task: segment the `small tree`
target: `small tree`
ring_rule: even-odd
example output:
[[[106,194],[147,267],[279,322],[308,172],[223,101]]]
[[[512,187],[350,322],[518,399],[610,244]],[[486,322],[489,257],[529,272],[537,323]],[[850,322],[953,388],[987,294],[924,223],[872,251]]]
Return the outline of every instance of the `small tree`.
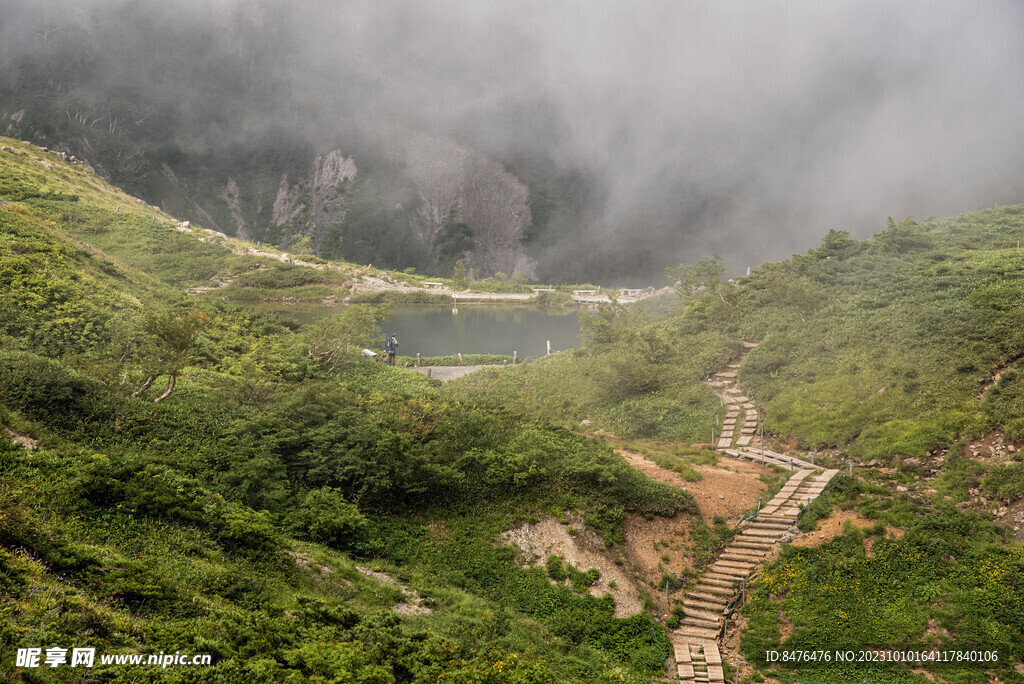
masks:
[[[299,233],[295,233],[289,237],[289,249],[294,256],[315,256],[312,246],[312,237]]]
[[[358,352],[360,348],[379,346],[384,338],[379,325],[391,315],[391,306],[355,305],[345,309],[342,313],[322,319],[313,325],[308,326],[305,336],[309,358],[328,372],[333,371],[349,352]]]
[[[461,289],[465,289],[469,287],[468,272],[464,259],[460,259],[456,261],[453,270],[453,278],[456,288]]]
[[[143,324],[145,337],[137,351],[139,359],[143,366],[146,379],[131,396],[136,397],[144,393],[161,375],[168,374],[167,388],[153,403],[158,403],[170,396],[176,386],[176,382],[181,370],[191,361],[193,352],[198,343],[199,337],[209,320],[208,316],[200,312],[191,312],[165,311],[148,315]]]
[[[902,254],[915,250],[925,248],[931,245],[933,239],[927,233],[925,227],[915,221],[912,217],[908,217],[899,222],[895,222],[891,217],[887,217],[887,228],[874,236],[874,246],[879,252]]]
[[[821,246],[813,252],[821,257],[837,258],[841,258],[849,254],[857,244],[850,236],[849,232],[845,230],[841,230],[831,229],[823,240]]]
[[[675,282],[674,289],[684,298],[692,297],[702,288],[714,293],[725,303],[724,297],[721,291],[725,269],[720,255],[716,253],[712,257],[701,260],[696,265],[682,264],[677,267],[669,267],[665,269],[666,277]]]

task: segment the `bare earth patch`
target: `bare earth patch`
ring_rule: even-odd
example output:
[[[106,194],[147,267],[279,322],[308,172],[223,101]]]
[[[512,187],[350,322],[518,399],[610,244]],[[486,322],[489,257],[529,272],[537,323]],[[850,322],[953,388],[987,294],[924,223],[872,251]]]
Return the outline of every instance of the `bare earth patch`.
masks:
[[[926,623],[926,630],[923,636],[925,642],[934,641],[939,642],[939,639],[947,641],[951,640],[952,636],[949,631],[939,625],[937,621],[931,618],[929,618]],[[936,639],[929,639],[929,637],[936,637]]]
[[[1001,515],[997,516],[993,522],[997,525],[1010,529],[1014,537],[1018,540],[1024,541],[1024,497],[1010,504],[1000,511],[1006,511]]]
[[[632,567],[642,578],[644,583],[651,582],[657,584],[665,571],[677,577],[685,573],[692,565],[693,561],[690,547],[689,532],[689,516],[679,516],[669,519],[657,517],[649,521],[643,517],[635,514],[627,514],[624,527],[626,557]]]
[[[779,625],[780,631],[780,643],[784,642],[792,633],[795,628],[788,618],[784,611],[780,611],[780,621]]]
[[[7,432],[12,442],[23,445],[27,449],[35,449],[39,447],[39,441],[32,438],[26,435],[15,432],[8,429]]]
[[[861,529],[868,529],[874,527],[875,521],[859,516],[853,511],[839,511],[827,518],[818,521],[816,529],[799,535],[790,542],[793,546],[809,547],[815,547],[830,541],[841,534],[844,523],[848,522]],[[887,526],[887,533],[898,538],[903,536],[904,531],[898,527]],[[873,539],[865,539],[867,556],[871,555],[873,543]]]
[[[601,574],[599,580],[589,588],[590,594],[596,597],[611,594],[615,601],[615,616],[622,617],[642,613],[643,603],[633,582],[624,566],[615,565],[613,552],[606,549],[600,536],[584,528],[582,520],[571,518],[566,526],[552,518],[545,518],[536,523],[528,523],[505,532],[502,536],[503,541],[516,546],[522,551],[522,564],[529,566],[542,566],[549,555],[560,555],[564,560],[583,572],[595,567]],[[578,531],[573,536],[569,532],[569,527],[574,527]],[[612,582],[616,583],[614,587],[608,585]]]
[[[391,608],[392,611],[402,614],[411,615],[427,614],[433,612],[430,608],[422,605],[422,599],[415,590],[410,589],[403,585],[393,578],[384,573],[357,566],[356,570],[365,575],[371,577],[384,584],[397,585],[404,595],[404,601],[394,604]]]
[[[765,486],[758,477],[766,470],[752,462],[721,458],[723,462],[728,462],[728,469],[719,466],[701,465],[692,466],[704,476],[700,482],[687,482],[674,472],[663,468],[634,452],[616,450],[631,465],[653,479],[682,488],[693,495],[701,511],[702,517],[709,524],[716,515],[724,516],[729,523],[735,524],[741,515],[755,505]]]
[[[286,553],[295,559],[296,566],[305,571],[315,580],[320,580],[330,574],[331,569],[324,565],[320,564],[309,554],[295,551],[287,550]],[[346,579],[341,581],[347,583]]]
[[[493,367],[502,367],[504,366],[490,364],[492,365],[443,366],[423,366],[412,369],[443,382],[459,378],[484,368]]]

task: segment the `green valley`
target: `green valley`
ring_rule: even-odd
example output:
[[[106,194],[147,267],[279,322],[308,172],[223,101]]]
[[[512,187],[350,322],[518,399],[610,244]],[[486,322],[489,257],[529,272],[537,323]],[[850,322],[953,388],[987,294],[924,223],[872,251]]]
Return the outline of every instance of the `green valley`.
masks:
[[[750,530],[767,502],[785,499],[793,467],[741,461],[715,447],[734,411],[722,377],[743,387],[766,449],[791,458],[816,458],[832,478],[796,513],[786,539],[743,581],[744,601],[722,621],[722,676],[745,682],[1024,682],[1024,316],[1024,206],[1007,206],[948,218],[893,221],[867,241],[831,230],[819,247],[728,281],[718,258],[669,271],[676,291],[627,305],[617,297],[581,310],[582,346],[515,366],[484,369],[447,384],[361,357],[359,349],[376,345],[388,298],[430,301],[428,282],[462,283],[285,253],[180,222],[48,151],[4,137],[0,154],[0,676],[23,682],[677,682],[676,629],[699,612],[684,604],[701,576]],[[932,662],[858,665],[816,662],[767,664],[772,650],[943,647],[999,652],[999,661],[970,667]],[[16,666],[18,648],[93,648],[104,654],[209,653],[209,667],[97,666],[85,680],[75,668]],[[264,299],[325,300],[351,301],[345,312],[306,326],[246,304]],[[528,283],[501,279],[476,286],[491,292],[533,291]],[[558,306],[571,305],[572,284],[542,295]]]

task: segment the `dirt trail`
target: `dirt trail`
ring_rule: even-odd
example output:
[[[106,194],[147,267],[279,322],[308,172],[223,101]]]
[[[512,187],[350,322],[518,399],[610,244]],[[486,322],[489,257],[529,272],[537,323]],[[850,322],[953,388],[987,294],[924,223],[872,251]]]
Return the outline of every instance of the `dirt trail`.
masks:
[[[705,522],[710,524],[715,516],[723,516],[732,524],[736,523],[743,513],[754,507],[766,487],[760,479],[763,468],[751,462],[740,461],[730,462],[728,468],[717,466],[702,465],[692,466],[704,476],[699,482],[684,481],[678,473],[665,469],[646,459],[640,454],[624,450],[616,450],[631,465],[651,478],[680,488],[691,493],[695,498]]]
[[[492,364],[490,365],[445,366],[423,366],[412,369],[429,376],[430,377],[445,382],[462,377],[476,371],[486,368],[501,368],[506,366],[500,365]]]
[[[335,264],[311,262],[284,252],[273,252],[261,249],[236,238],[232,238],[222,233],[191,226],[188,222],[175,223],[175,230],[196,235],[199,240],[206,242],[218,238],[223,239],[223,245],[237,255],[245,255],[277,260],[281,262],[321,270],[335,270],[351,276],[351,294],[392,291],[401,292],[419,292],[449,296],[461,301],[505,301],[528,302],[536,299],[539,293],[494,293],[459,290],[443,285],[425,287],[394,278],[386,272],[367,267],[347,268]],[[620,295],[617,300],[621,303],[634,303],[670,291],[671,287],[658,290],[652,289]],[[584,303],[611,302],[608,294],[573,293],[571,299]],[[216,281],[218,286],[190,288],[189,294],[198,294],[226,287],[229,282]]]

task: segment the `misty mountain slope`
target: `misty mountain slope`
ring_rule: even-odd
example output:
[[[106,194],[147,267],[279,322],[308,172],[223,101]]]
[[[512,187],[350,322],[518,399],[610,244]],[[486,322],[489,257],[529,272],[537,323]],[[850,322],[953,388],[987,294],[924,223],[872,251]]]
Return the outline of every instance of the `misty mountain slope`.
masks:
[[[216,295],[240,301],[287,298],[317,300],[345,298],[364,275],[370,281],[382,277],[382,272],[342,262],[297,264],[285,253],[257,249],[255,244],[233,239],[199,226],[180,225],[178,221],[107,183],[82,165],[65,162],[58,153],[5,138],[0,155],[0,199],[24,203],[9,206],[30,225],[54,232],[57,242],[70,241],[80,253],[96,258],[99,275],[130,271],[132,277],[119,281],[107,279],[112,288],[127,287],[127,296],[139,306],[137,298],[159,296],[166,301],[177,301],[184,292],[216,291]],[[420,277],[403,274],[408,290],[418,290]],[[380,281],[383,286],[404,286]],[[39,311],[56,311],[45,306]],[[130,286],[138,281],[139,290]]]
[[[625,518],[679,517],[682,525],[697,511],[689,494],[643,478],[603,443],[532,421],[504,408],[457,401],[420,373],[365,360],[358,351],[378,337],[381,308],[353,306],[334,319],[304,329],[275,316],[209,298],[186,296],[183,288],[218,274],[298,286],[319,269],[282,264],[270,255],[233,255],[234,240],[187,228],[51,152],[4,139],[0,151],[0,620],[0,679],[15,681],[80,680],[79,670],[20,667],[16,649],[61,646],[97,649],[97,655],[181,651],[212,656],[211,668],[181,668],[169,676],[180,681],[315,682],[342,678],[424,684],[442,681],[643,683],[664,670],[652,634],[666,644],[665,631],[646,611],[620,619],[608,582],[589,568],[560,564],[561,581],[524,565],[500,535],[525,520],[554,512],[578,515],[610,561],[625,550]],[[165,681],[167,670],[126,666],[103,668],[98,662],[93,674],[112,682]]]
[[[471,231],[473,247],[467,266],[476,268],[482,274],[504,273],[509,276],[518,271],[532,279],[536,267],[526,258],[522,244],[525,231],[531,224],[528,189],[497,162],[478,151],[459,145],[451,140],[418,134],[410,137],[400,157],[405,160],[407,173],[420,191],[424,203],[418,210],[417,232],[424,245],[429,246],[453,207],[457,216]]]
[[[306,236],[288,239],[297,253],[284,252],[209,230],[206,225],[181,222],[108,184],[82,164],[65,162],[60,153],[2,138],[4,150],[0,150],[0,198],[33,200],[18,210],[30,211],[35,221],[60,227],[61,234],[71,237],[85,249],[112,259],[121,266],[140,270],[174,289],[173,299],[183,292],[238,302],[269,301],[394,301],[448,301],[448,295],[428,292],[424,281],[436,281],[439,276],[405,271],[388,271],[343,261],[326,261],[313,256],[312,239]],[[324,211],[309,211],[327,206],[341,206],[343,193],[347,193],[346,214],[375,215],[363,196],[375,190],[359,178],[350,158],[337,153],[325,156],[318,163],[318,183],[290,185],[285,178],[277,190],[275,214],[286,230],[294,229],[296,217],[324,217]],[[440,225],[441,271],[450,271],[472,245],[472,231],[460,220],[458,207],[452,207]],[[484,292],[510,292],[530,294],[532,288],[519,281],[489,279],[466,282],[440,278],[449,287]],[[529,265],[520,248],[501,249],[500,242],[491,253]],[[406,247],[420,244],[410,230]],[[500,179],[510,179],[499,169],[487,166]],[[478,174],[480,184],[487,174]]]
[[[511,6],[401,0],[383,5],[365,0],[184,3],[171,10],[157,2],[43,0],[7,6],[0,28],[0,132],[74,152],[121,186],[174,214],[232,235],[243,225],[249,238],[286,248],[292,230],[311,236],[323,256],[424,271],[438,256],[414,237],[451,207],[421,205],[476,193],[471,183],[432,200],[406,173],[406,159],[393,157],[396,129],[445,140],[501,164],[530,190],[528,222],[513,183],[482,207],[503,226],[497,248],[507,255],[522,228],[540,279],[647,285],[664,267],[722,252],[731,273],[811,247],[817,234],[836,227],[862,239],[877,230],[877,216],[942,214],[1019,201],[1022,166],[1018,148],[1004,143],[1021,132],[1019,6],[1003,0],[980,12],[970,5],[933,6],[920,0],[897,5],[847,0],[780,12],[772,5],[630,6],[626,3],[552,5],[529,0]],[[334,199],[286,228],[276,224],[271,207],[285,176],[290,188],[313,183],[317,160],[334,149],[355,160],[361,186],[342,211]],[[479,268],[490,270],[493,256],[481,251]]]
[[[512,391],[536,411],[573,420],[591,419],[605,429],[624,436],[706,441],[705,429],[681,427],[702,374],[725,370],[726,363],[739,357],[741,341],[758,342],[740,369],[740,377],[761,409],[767,428],[808,448],[838,448],[864,458],[919,457],[928,451],[999,427],[1018,440],[1024,438],[1021,391],[1015,372],[1024,354],[1024,334],[1017,323],[1024,314],[1024,251],[1017,246],[1024,238],[1024,213],[1019,205],[919,223],[911,219],[893,223],[869,240],[857,241],[837,230],[828,234],[820,247],[785,261],[761,265],[747,277],[707,285],[715,290],[705,296],[685,296],[682,311],[649,321],[627,308],[604,307],[584,322],[589,344],[538,365],[493,376],[495,392]],[[486,375],[460,380],[472,397],[472,387],[489,393]],[[536,389],[545,400],[529,398]]]

